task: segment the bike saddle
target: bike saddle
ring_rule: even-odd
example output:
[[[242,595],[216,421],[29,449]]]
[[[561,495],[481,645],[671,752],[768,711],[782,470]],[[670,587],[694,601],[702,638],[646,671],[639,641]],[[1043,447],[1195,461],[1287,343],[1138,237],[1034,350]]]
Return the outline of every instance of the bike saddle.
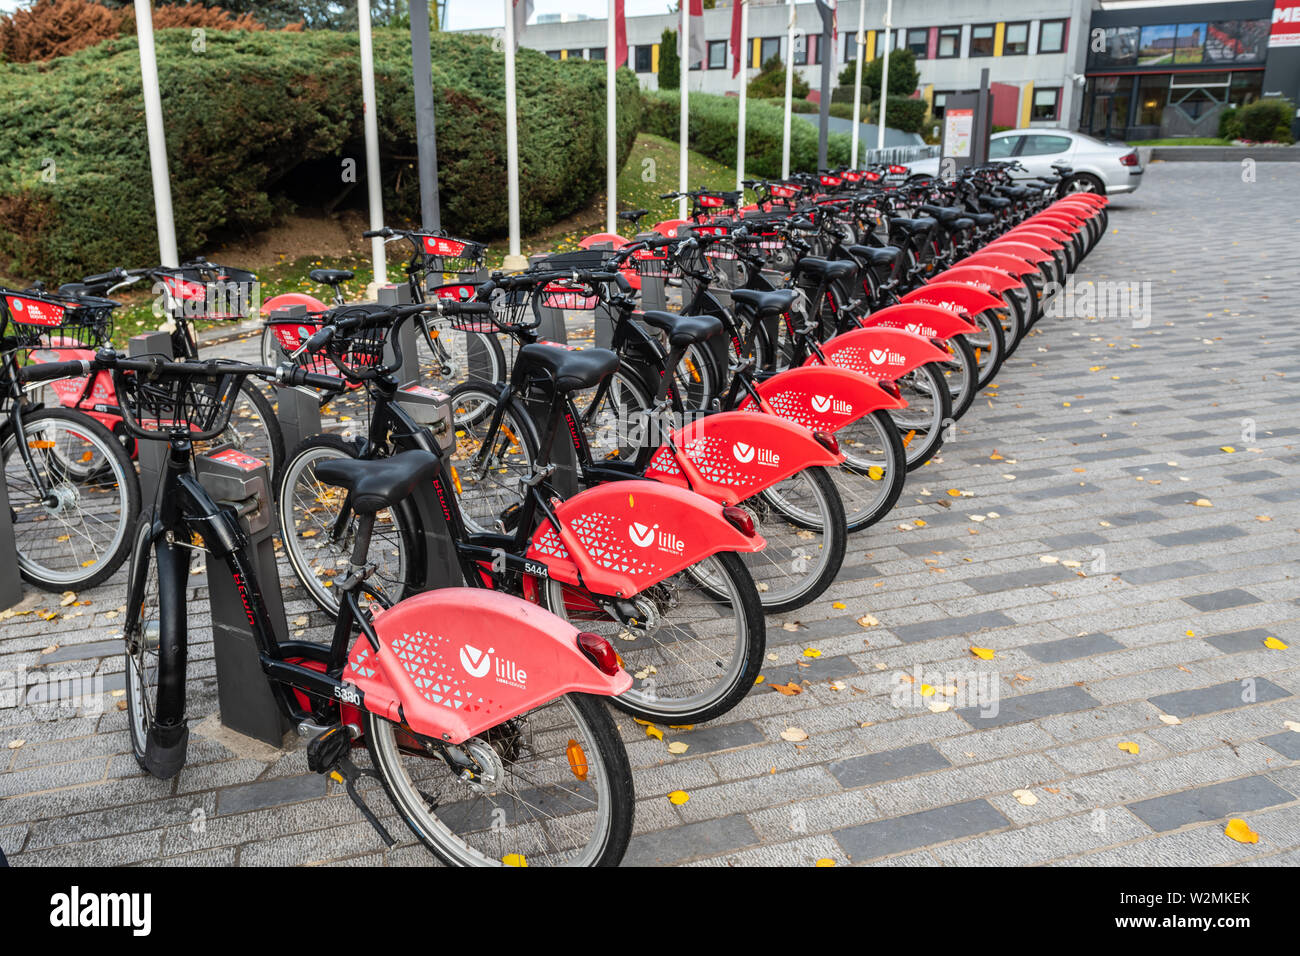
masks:
[[[915,218],[898,218],[890,220],[890,227],[898,229],[907,234],[926,233],[938,225],[935,219],[927,217],[917,217]]]
[[[900,249],[892,246],[875,247],[855,244],[846,247],[846,251],[863,267],[878,266],[893,266],[900,253]]]
[[[663,331],[667,334],[671,346],[684,348],[720,334],[723,330],[721,321],[715,317],[706,315],[683,315],[664,311],[650,310],[639,316],[646,324]]]
[[[991,225],[996,221],[996,217],[993,213],[975,212],[966,212],[964,217],[970,219],[978,226],[983,227]]]
[[[385,459],[363,459],[341,458],[320,460],[315,467],[315,474],[323,482],[347,489],[351,494],[351,505],[356,514],[372,514],[395,505],[412,494],[416,488],[432,479],[439,468],[439,456],[424,450],[409,450]]]
[[[515,367],[521,375],[531,371],[545,372],[552,379],[557,392],[571,392],[595,386],[618,367],[619,357],[614,351],[596,348],[573,351],[554,346],[533,343],[521,347],[515,361]]]
[[[796,263],[793,271],[797,275],[802,273],[830,280],[841,278],[849,278],[855,275],[858,269],[856,262],[849,260],[830,260],[814,257],[805,257]]]
[[[961,232],[975,227],[974,219],[963,216],[944,221],[942,225],[946,231],[953,233]]]
[[[649,211],[644,209],[622,211],[618,213],[618,218],[624,220],[631,222],[634,224],[638,222],[638,220],[647,215]]]
[[[309,272],[309,277],[314,281],[321,284],[334,285],[354,278],[354,272],[349,270],[319,269],[314,269]]]
[[[1015,200],[1028,198],[1033,191],[1021,186],[997,185],[993,187],[995,192]]]
[[[944,224],[963,216],[963,211],[957,207],[946,207],[928,204],[921,204],[916,207],[919,212],[922,212]]]
[[[793,304],[796,294],[794,290],[786,289],[771,291],[748,289],[737,289],[730,292],[732,303],[757,318],[779,315],[789,311]]]
[[[1012,201],[1005,197],[988,194],[981,194],[977,197],[981,203],[994,209],[1003,209],[1011,205]]]

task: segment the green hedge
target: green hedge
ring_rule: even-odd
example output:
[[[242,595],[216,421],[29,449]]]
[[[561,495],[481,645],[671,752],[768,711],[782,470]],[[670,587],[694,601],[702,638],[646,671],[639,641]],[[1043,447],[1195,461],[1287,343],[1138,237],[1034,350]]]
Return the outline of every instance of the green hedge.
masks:
[[[208,32],[205,53],[192,53],[190,31],[168,30],[156,34],[178,243],[182,255],[200,253],[213,233],[265,228],[284,210],[276,194],[303,161],[357,159],[358,190],[366,188],[357,37],[340,33]],[[0,127],[7,133],[0,163],[0,270],[30,278],[65,279],[117,264],[145,265],[158,259],[138,56],[134,38],[122,38],[45,63],[0,66]],[[521,227],[531,231],[572,213],[604,188],[604,64],[573,60],[558,62],[523,48],[517,58],[520,141]],[[454,232],[484,239],[505,230],[506,214],[503,58],[488,37],[438,33],[432,43],[443,223]],[[415,136],[409,33],[379,29],[374,45],[386,218],[392,224],[418,217],[418,182],[414,171]],[[634,75],[619,72],[619,160],[625,160],[639,128],[640,94]]]
[[[1291,101],[1284,98],[1271,98],[1258,100],[1239,109],[1233,118],[1241,138],[1256,142],[1273,142],[1290,143],[1294,140],[1291,133],[1292,119],[1295,114],[1295,108]]]
[[[707,157],[730,166],[735,166],[738,125],[738,100],[733,97],[695,93],[690,96],[689,146]],[[781,173],[784,109],[759,99],[747,102],[746,145],[746,173],[755,177],[777,177]],[[680,118],[680,101],[676,91],[647,91],[643,94],[644,110],[642,128],[646,131],[674,140],[678,137]],[[796,171],[817,171],[818,133],[814,125],[800,119],[791,121],[791,170]],[[828,161],[831,167],[848,164],[851,137],[844,133],[831,133],[828,142]]]

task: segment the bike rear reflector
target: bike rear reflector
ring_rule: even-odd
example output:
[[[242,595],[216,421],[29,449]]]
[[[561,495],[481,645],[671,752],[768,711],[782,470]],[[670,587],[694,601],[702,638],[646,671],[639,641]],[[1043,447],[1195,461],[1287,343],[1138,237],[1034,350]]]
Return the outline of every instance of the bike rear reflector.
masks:
[[[889,380],[880,380],[878,383],[879,387],[896,399],[901,400],[901,390],[897,383]]]
[[[833,454],[839,454],[839,447],[838,440],[832,435],[823,431],[813,431],[813,436],[818,443]]]
[[[755,528],[753,517],[744,509],[737,506],[724,506],[723,511],[723,516],[729,523],[747,537],[755,537]]]
[[[621,670],[618,656],[607,640],[600,636],[589,632],[579,632],[577,639],[579,649],[604,673],[612,676],[618,674]]]
[[[575,739],[569,739],[566,749],[566,755],[573,775],[580,781],[586,781],[588,774],[588,765],[584,750]]]
[[[1119,162],[1125,166],[1137,166],[1139,161],[1137,152],[1135,150],[1119,158]]]

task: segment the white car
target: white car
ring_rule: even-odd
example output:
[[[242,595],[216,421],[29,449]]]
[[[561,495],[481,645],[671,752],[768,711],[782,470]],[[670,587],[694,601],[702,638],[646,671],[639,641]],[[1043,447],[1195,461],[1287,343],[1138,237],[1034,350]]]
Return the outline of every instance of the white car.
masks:
[[[1137,150],[1122,143],[1105,143],[1086,134],[1051,128],[1025,128],[994,133],[990,138],[989,160],[1016,160],[1029,171],[1013,171],[1012,177],[1022,179],[1054,174],[1052,163],[1072,166],[1072,172],[1066,183],[1067,192],[1087,191],[1113,195],[1134,192],[1140,184],[1143,170]],[[939,158],[929,158],[906,164],[913,174],[938,175]]]

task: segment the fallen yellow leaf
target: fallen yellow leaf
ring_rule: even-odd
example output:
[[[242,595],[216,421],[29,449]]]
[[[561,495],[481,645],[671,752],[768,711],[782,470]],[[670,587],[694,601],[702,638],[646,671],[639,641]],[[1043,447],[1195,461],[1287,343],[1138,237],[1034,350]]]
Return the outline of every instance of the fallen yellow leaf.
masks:
[[[821,655],[821,651],[815,648],[806,648],[803,653],[805,657],[812,658],[819,658]]]
[[[977,657],[984,660],[990,660],[994,659],[995,653],[993,649],[975,646],[971,646],[969,651]]]
[[[836,866],[835,860],[828,858],[821,858],[816,861],[814,865],[817,867],[832,867]]]
[[[790,727],[780,733],[781,738],[789,742],[801,742],[807,740],[808,736],[807,732],[797,727]]]
[[[802,693],[802,687],[792,681],[785,685],[777,684],[768,685],[785,696],[792,696]]]
[[[1125,741],[1118,744],[1118,748],[1132,755],[1137,755],[1140,751],[1139,745],[1130,741]]]
[[[867,628],[878,625],[880,623],[878,619],[872,615],[868,614],[859,618],[857,621],[861,627]]]
[[[1269,636],[1263,642],[1266,647],[1271,649],[1282,650],[1288,649],[1289,645],[1285,643],[1273,636]]]
[[[1248,844],[1257,844],[1260,836],[1243,820],[1239,818],[1231,818],[1225,827],[1225,835],[1239,843]]]
[[[674,805],[681,806],[691,798],[687,792],[680,790],[676,790],[668,794],[669,801]]]
[[[1013,791],[1012,795],[1019,803],[1026,806],[1033,806],[1038,802],[1038,798],[1032,791],[1023,789]]]
[[[647,725],[645,728],[645,732],[647,736],[660,740],[663,740],[663,731],[653,725]]]
[[[1235,447],[1231,446],[1221,446],[1220,450],[1226,453],[1235,453],[1236,451]]]
[[[683,742],[677,741],[669,743],[667,748],[668,752],[675,755],[684,753],[689,749],[689,745]]]
[[[834,609],[841,610],[846,609],[846,605],[840,602],[835,602],[831,605]]]

